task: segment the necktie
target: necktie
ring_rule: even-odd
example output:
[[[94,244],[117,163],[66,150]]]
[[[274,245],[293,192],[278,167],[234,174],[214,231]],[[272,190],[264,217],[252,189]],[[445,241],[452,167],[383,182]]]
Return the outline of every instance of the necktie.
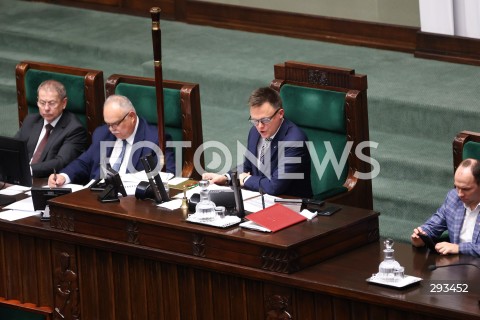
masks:
[[[127,142],[126,140],[122,140],[123,143],[121,152],[119,156],[114,164],[112,168],[116,171],[118,172],[120,168],[123,161],[124,156],[125,154]]]
[[[268,150],[269,145],[272,140],[272,138],[265,138],[262,145],[260,152],[259,161],[260,159],[260,164],[263,165],[264,163],[265,155],[267,148]]]
[[[48,122],[45,126],[46,131],[44,136],[40,142],[32,158],[31,163],[32,164],[38,163],[40,160],[43,152],[47,143],[50,133],[53,128],[54,127],[50,124]]]

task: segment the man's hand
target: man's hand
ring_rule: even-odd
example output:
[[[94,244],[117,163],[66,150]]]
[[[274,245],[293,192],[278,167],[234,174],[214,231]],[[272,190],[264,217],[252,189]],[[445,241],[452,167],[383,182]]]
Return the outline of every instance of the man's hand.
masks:
[[[52,188],[54,187],[58,187],[64,185],[66,181],[65,177],[59,174],[51,174],[48,179],[48,186]]]
[[[250,176],[251,176],[250,172],[244,172],[239,175],[240,186],[243,187],[245,182],[245,179]]]
[[[447,242],[440,242],[435,245],[435,247],[436,251],[441,254],[443,255],[452,254],[458,254],[459,252],[459,246],[460,245]]]
[[[224,175],[223,175],[212,173],[207,172],[201,175],[203,180],[208,180],[210,183],[214,183],[218,185],[223,185],[227,184],[227,177]]]
[[[421,247],[425,245],[425,244],[421,238],[420,239],[419,234],[427,234],[419,227],[414,229],[412,234],[411,237],[411,242],[413,246],[417,247]]]

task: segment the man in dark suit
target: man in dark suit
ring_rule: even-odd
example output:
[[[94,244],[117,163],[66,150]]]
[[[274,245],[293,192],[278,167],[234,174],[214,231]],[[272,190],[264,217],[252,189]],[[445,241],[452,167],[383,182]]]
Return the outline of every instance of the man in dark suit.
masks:
[[[27,141],[27,147],[29,156],[31,160],[31,169],[33,177],[47,177],[55,170],[59,171],[82,153],[85,149],[87,142],[87,135],[85,129],[75,115],[65,110],[67,103],[67,97],[65,87],[61,83],[54,80],[47,80],[40,84],[37,90],[38,97],[37,104],[39,109],[39,113],[30,113],[24,120],[22,126],[14,137]]]
[[[265,193],[273,195],[288,195],[302,197],[311,197],[312,193],[310,177],[311,166],[309,153],[305,143],[307,137],[296,125],[284,117],[281,98],[276,91],[268,87],[264,87],[254,91],[249,98],[250,114],[249,121],[253,124],[248,136],[247,150],[243,164],[237,169],[240,185],[250,190],[258,191],[262,189]],[[230,173],[223,175],[211,173],[204,173],[202,178],[217,184],[229,184],[231,179]]]
[[[91,180],[101,178],[101,169],[107,160],[118,173],[135,172],[145,170],[139,158],[152,153],[156,155],[159,151],[158,144],[158,127],[149,124],[143,119],[138,117],[134,107],[128,98],[118,95],[112,95],[106,99],[103,110],[105,124],[97,128],[93,133],[91,146],[80,156],[67,166],[57,175],[50,175],[48,182],[50,187],[61,186],[67,183],[86,184]],[[165,157],[166,161],[166,171],[175,174],[174,152],[171,148],[167,148]],[[166,135],[166,140],[171,140],[170,136]]]

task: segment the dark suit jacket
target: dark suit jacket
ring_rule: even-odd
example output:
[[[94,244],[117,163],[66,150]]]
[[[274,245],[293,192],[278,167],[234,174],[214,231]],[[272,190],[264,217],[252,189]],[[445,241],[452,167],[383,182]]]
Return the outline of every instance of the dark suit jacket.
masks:
[[[31,165],[33,177],[48,177],[55,170],[59,171],[76,158],[85,150],[87,142],[87,134],[85,129],[75,115],[65,110],[55,127],[52,131],[39,162]],[[36,113],[31,113],[25,118],[22,126],[14,137],[27,141],[27,146],[29,157],[31,160],[44,123],[44,120],[40,114]]]
[[[256,191],[261,187],[265,193],[272,195],[288,195],[302,197],[311,197],[312,193],[310,176],[311,162],[308,150],[305,143],[307,139],[306,135],[291,121],[284,119],[283,123],[272,141],[270,146],[271,162],[271,177],[270,179],[262,172],[257,168],[257,164],[251,162],[246,156],[242,166],[237,169],[239,173],[244,172],[250,172],[252,176],[245,181],[245,188]],[[257,146],[261,137],[256,128],[252,127],[249,133],[247,148],[252,154],[257,156]],[[279,159],[279,142],[284,141],[299,141],[303,142],[301,147],[286,147],[284,154],[285,156]],[[303,179],[286,179],[281,176],[282,173],[303,173]],[[287,159],[291,157],[297,157],[302,160],[298,163],[291,163],[293,159]]]
[[[73,183],[80,184],[86,184],[91,180],[100,178],[100,165],[101,141],[115,141],[116,137],[111,133],[106,125],[97,128],[93,133],[91,146],[79,157],[72,162],[60,172],[67,174]],[[148,141],[152,142],[158,146],[158,130],[157,126],[149,125],[144,119],[140,118],[136,134],[134,138],[134,144],[143,141]],[[139,171],[145,170],[141,162],[140,158],[152,153],[152,149],[146,147],[142,147],[135,150],[131,156],[132,165]],[[167,148],[165,157],[166,161],[166,171],[175,174],[175,167],[174,152],[171,148]],[[107,148],[106,156],[108,157],[112,154],[113,148]],[[167,133],[166,140],[171,140],[171,137]]]

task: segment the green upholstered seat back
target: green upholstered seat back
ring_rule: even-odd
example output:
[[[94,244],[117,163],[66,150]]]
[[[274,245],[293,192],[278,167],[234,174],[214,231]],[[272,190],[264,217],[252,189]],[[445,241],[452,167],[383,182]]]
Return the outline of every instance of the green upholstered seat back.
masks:
[[[65,87],[68,99],[66,110],[74,113],[84,126],[87,129],[87,123],[85,93],[85,80],[84,76],[72,75],[32,69],[26,71],[25,80],[25,91],[28,109],[28,113],[38,113],[37,100],[37,91],[38,87],[43,81],[51,79],[61,82]]]
[[[478,142],[473,141],[469,141],[464,144],[464,145],[462,153],[462,159],[472,158],[480,160],[480,143]]]
[[[286,84],[281,87],[280,93],[285,111],[286,118],[292,121],[300,127],[314,146],[318,157],[318,163],[321,164],[327,151],[327,148],[324,142],[329,142],[334,152],[336,161],[340,161],[345,146],[347,141],[345,117],[345,98],[346,94],[342,92],[330,91]],[[313,193],[316,197],[325,198],[347,190],[343,186],[347,176],[348,163],[345,165],[339,178],[338,179],[333,166],[331,162],[329,162],[324,172],[317,172],[312,158],[312,168],[311,177]]]
[[[22,319],[23,320],[44,320],[47,318],[43,315],[32,312],[26,311],[12,307],[4,306],[5,305],[0,305],[0,320]]]
[[[115,94],[127,96],[135,107],[137,114],[147,120],[151,124],[158,124],[158,119],[156,105],[156,96],[155,87],[124,83],[119,83],[115,89]],[[182,141],[183,139],[181,102],[180,97],[180,90],[164,88],[164,112],[165,132],[171,134],[173,141]]]

